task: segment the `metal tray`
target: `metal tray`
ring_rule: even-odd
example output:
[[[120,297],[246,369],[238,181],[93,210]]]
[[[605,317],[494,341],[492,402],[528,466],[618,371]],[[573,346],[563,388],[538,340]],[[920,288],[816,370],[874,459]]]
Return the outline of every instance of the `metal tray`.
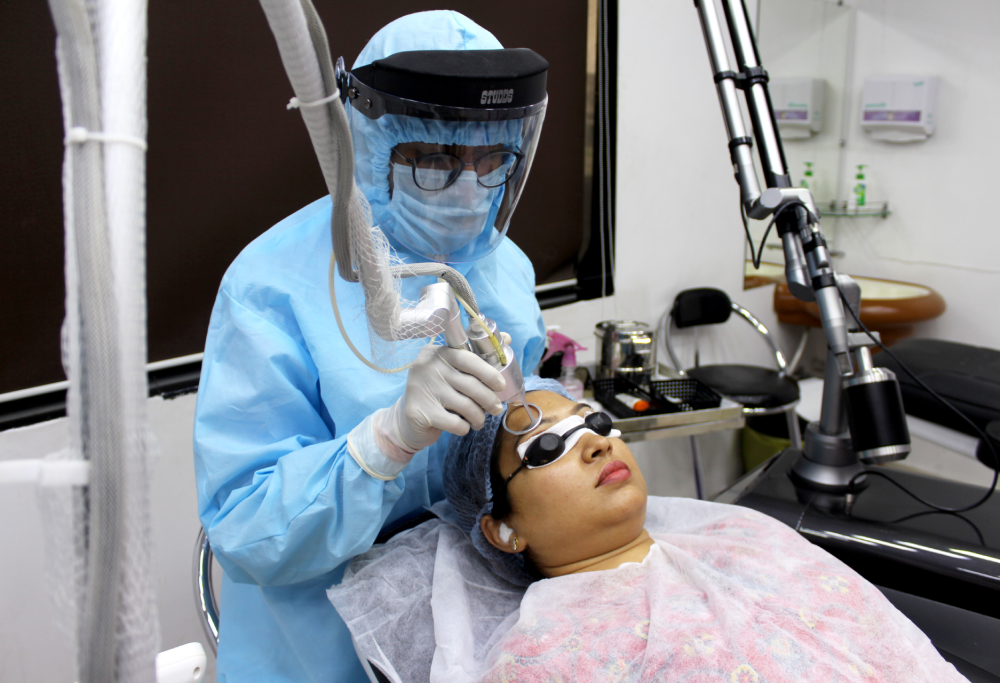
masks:
[[[720,406],[713,408],[630,418],[614,418],[613,423],[614,427],[622,432],[622,440],[626,442],[634,442],[693,435],[730,429],[738,429],[744,426],[743,405],[722,397]]]

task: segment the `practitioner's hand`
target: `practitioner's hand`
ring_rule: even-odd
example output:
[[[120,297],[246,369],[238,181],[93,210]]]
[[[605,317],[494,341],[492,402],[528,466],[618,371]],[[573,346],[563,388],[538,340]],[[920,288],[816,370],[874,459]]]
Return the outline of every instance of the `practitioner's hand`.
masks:
[[[426,346],[409,369],[405,393],[380,421],[382,435],[397,447],[383,452],[391,458],[404,457],[408,460],[413,454],[437,441],[443,430],[460,436],[467,434],[470,429],[479,429],[484,425],[486,411],[496,416],[502,412],[502,406],[495,392],[504,390],[505,381],[499,372],[473,353],[444,346]]]

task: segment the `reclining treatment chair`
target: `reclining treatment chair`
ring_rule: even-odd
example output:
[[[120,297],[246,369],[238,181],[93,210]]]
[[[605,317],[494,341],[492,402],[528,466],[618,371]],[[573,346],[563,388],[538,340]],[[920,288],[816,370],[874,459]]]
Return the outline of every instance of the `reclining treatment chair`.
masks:
[[[906,414],[979,438],[978,433],[951,411],[945,409],[900,366],[899,361],[924,382],[949,401],[985,432],[1000,453],[1000,350],[937,339],[918,338],[904,340],[892,346],[895,359],[879,353],[875,358],[876,365],[890,369],[897,374]],[[1000,470],[1000,463],[996,463],[988,446],[980,439],[975,455],[985,466]]]

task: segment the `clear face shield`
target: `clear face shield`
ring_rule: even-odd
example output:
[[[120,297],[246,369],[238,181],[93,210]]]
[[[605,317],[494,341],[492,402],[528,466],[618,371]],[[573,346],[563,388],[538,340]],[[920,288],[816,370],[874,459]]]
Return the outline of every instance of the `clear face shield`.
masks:
[[[428,260],[444,263],[472,262],[492,252],[504,238],[530,170],[542,127],[547,101],[545,90],[548,62],[529,49],[401,52],[348,72],[338,60],[337,78],[346,101],[364,118],[353,135],[366,138],[356,146],[358,167],[371,173],[368,182],[383,201],[372,201],[376,222],[390,241]]]

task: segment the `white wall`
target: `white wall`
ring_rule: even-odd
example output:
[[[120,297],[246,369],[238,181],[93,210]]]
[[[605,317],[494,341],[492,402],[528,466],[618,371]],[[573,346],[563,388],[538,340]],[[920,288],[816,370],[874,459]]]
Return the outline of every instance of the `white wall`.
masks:
[[[822,129],[808,138],[786,141],[784,149],[793,184],[798,185],[803,178],[806,160],[813,163],[813,177],[810,187],[816,203],[828,203],[837,192],[837,171],[841,153],[840,146],[852,10],[848,7],[815,0],[765,0],[760,7],[758,38],[759,52],[771,78],[822,78],[825,84]],[[767,223],[760,221],[755,236],[761,235]],[[765,252],[765,260],[777,261],[771,254]],[[773,233],[769,242],[781,243]]]
[[[604,319],[633,319],[655,324],[680,290],[701,286],[718,287],[742,303],[744,250],[739,205],[739,189],[733,177],[724,126],[697,13],[692,2],[652,0],[622,0],[619,10],[616,295],[607,301],[583,302],[544,312],[547,325],[560,325],[562,331],[589,348],[580,354],[581,360],[594,360],[594,325]],[[744,357],[750,362],[768,363],[764,342],[752,338],[753,333],[734,322],[701,342],[706,357]],[[749,3],[752,17],[756,3]]]
[[[999,236],[992,200],[1000,142],[993,129],[1000,106],[1000,44],[993,33],[1000,22],[1000,4],[987,0],[847,0],[856,10],[856,41],[851,111],[856,113],[865,76],[896,73],[927,73],[941,77],[936,132],[927,142],[901,145],[871,141],[856,122],[849,127],[844,188],[853,186],[853,165],[866,162],[871,200],[889,199],[893,214],[888,218],[826,219],[823,228],[845,255],[836,265],[841,272],[927,284],[942,294],[949,308],[939,319],[918,325],[916,335],[1000,347],[1000,323],[994,298],[1000,289]],[[750,308],[791,347],[799,331],[779,329],[771,307],[771,287],[742,292],[743,242],[725,136],[696,11],[691,3],[623,0],[620,6],[617,295],[609,300],[580,303],[546,312],[546,320],[590,348],[580,358],[593,360],[593,324],[606,318],[630,318],[655,323],[680,289],[704,285],[719,287]],[[729,325],[709,341],[717,357],[766,362],[764,349],[746,336],[747,331]]]
[[[1000,23],[1000,4],[986,0],[857,0],[857,34],[853,93],[857,104],[865,76],[893,74],[926,74],[940,77],[936,133],[926,142],[901,145],[871,141],[856,124],[851,128],[847,164],[870,163],[869,187],[874,199],[888,199],[893,212],[890,218],[841,220],[835,228],[836,247],[847,253],[838,266],[847,272],[915,282],[931,286],[943,295],[949,308],[940,319],[920,326],[919,335],[1000,348],[1000,320],[994,298],[1000,288],[1000,263],[996,260],[1000,243],[993,204],[1000,141],[994,133],[1000,104],[1000,45],[995,36]]]
[[[161,651],[199,640],[210,655],[206,681],[214,681],[215,662],[198,621],[193,592],[192,555],[200,523],[197,516],[191,436],[195,401],[194,394],[172,400],[150,399],[148,405],[150,425],[160,446],[160,455],[154,467],[151,488],[152,529],[161,634]],[[43,548],[43,530],[33,485],[6,485],[0,492],[0,548],[4,548],[0,561],[0,682],[15,683],[42,681],[72,683],[67,637],[55,629],[55,618],[46,583],[46,560]],[[61,419],[0,433],[0,460],[43,457],[66,446],[68,438],[66,419]]]

